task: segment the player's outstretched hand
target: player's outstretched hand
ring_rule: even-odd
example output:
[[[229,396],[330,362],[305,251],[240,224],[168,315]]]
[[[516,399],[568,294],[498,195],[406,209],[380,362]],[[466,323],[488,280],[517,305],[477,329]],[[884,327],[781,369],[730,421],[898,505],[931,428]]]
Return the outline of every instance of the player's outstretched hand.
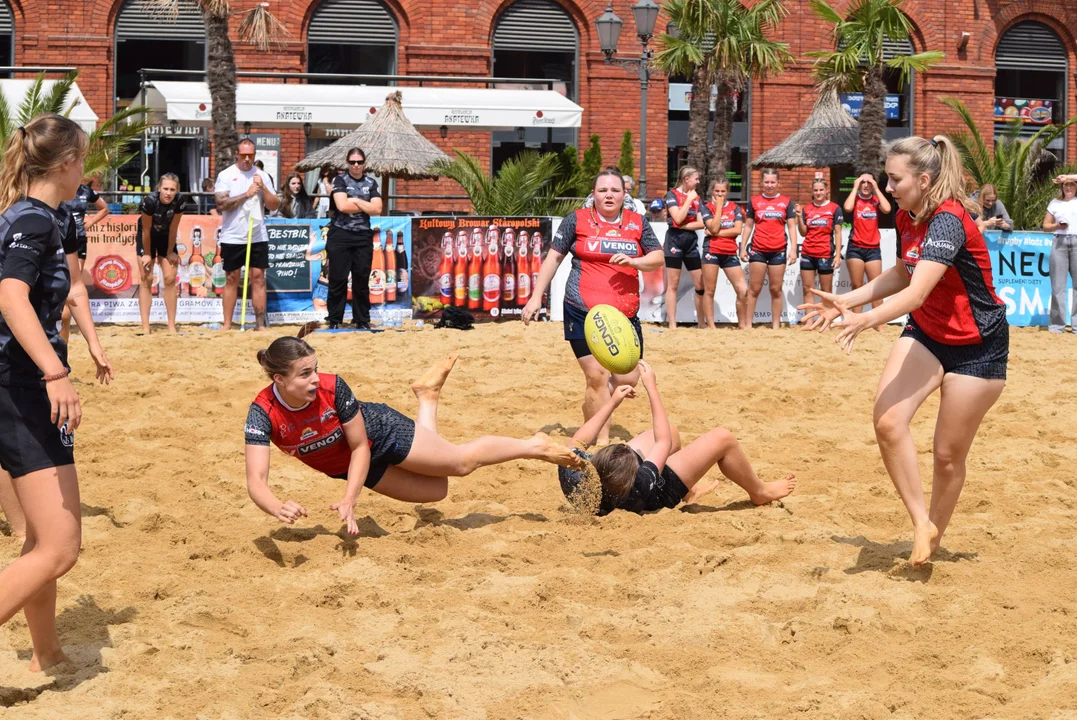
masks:
[[[293,524],[301,517],[307,516],[307,511],[298,503],[293,500],[288,500],[281,505],[276,512],[275,515],[281,522],[289,525]]]
[[[820,300],[815,303],[806,303],[798,306],[798,310],[807,311],[802,321],[802,327],[806,330],[816,330],[820,332],[827,330],[836,319],[848,313],[846,306],[842,303],[836,295],[811,288],[808,290]]]
[[[347,500],[343,500],[332,505],[329,508],[338,512],[340,520],[346,524],[348,534],[355,536],[359,534],[359,530],[354,515],[354,503]]]

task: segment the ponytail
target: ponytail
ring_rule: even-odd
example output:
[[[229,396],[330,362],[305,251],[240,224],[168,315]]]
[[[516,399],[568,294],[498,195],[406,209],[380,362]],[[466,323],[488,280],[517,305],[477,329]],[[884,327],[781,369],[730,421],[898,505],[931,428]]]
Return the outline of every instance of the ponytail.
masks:
[[[31,182],[45,178],[56,171],[63,163],[73,160],[82,160],[87,152],[88,139],[85,132],[74,121],[56,114],[45,114],[34,118],[24,126],[20,126],[11,134],[2,159],[3,166],[0,170],[0,214],[7,211],[14,203],[28,194]]]
[[[897,155],[905,156],[910,169],[916,175],[925,174],[929,176],[930,184],[922,199],[921,207],[915,218],[915,223],[928,222],[941,205],[951,199],[959,203],[970,213],[979,213],[978,205],[967,196],[964,178],[964,168],[960,153],[953,141],[944,135],[938,135],[929,140],[914,136],[905,138],[892,144],[888,150],[888,156]]]
[[[274,340],[267,348],[257,351],[257,360],[262,369],[271,380],[277,375],[287,376],[291,371],[293,365],[297,360],[315,354],[315,350],[303,338],[321,325],[319,321],[311,321],[302,326],[295,336],[285,336]]]

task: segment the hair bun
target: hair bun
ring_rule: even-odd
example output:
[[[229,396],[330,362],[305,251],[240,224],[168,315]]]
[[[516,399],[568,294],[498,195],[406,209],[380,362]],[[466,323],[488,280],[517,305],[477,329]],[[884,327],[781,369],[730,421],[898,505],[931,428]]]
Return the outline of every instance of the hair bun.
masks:
[[[257,352],[256,358],[258,362],[261,366],[265,367],[267,355],[267,349],[262,349]]]

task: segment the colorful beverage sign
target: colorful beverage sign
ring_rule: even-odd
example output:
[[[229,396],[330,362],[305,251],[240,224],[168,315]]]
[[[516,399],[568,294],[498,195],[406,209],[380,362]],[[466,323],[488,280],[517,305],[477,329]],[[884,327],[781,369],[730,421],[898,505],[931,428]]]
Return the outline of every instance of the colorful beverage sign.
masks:
[[[994,114],[995,122],[1009,122],[1019,118],[1023,124],[1040,125],[1046,125],[1052,122],[1054,100],[996,97],[995,102]]]

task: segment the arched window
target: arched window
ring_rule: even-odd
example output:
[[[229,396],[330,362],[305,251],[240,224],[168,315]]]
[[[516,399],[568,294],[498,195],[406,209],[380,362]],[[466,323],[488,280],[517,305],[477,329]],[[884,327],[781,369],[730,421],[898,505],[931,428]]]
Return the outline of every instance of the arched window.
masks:
[[[313,14],[308,29],[308,72],[358,74],[390,75],[395,73],[398,37],[397,23],[386,7],[377,0],[324,0]],[[329,79],[327,83],[340,84],[348,82],[341,79]]]
[[[493,31],[493,73],[494,77],[543,79],[560,81],[554,89],[576,101],[579,48],[579,34],[571,16],[554,0],[517,0],[503,11],[495,21]],[[528,148],[557,151],[570,144],[576,144],[576,129],[557,128],[550,131],[539,128],[521,128],[515,131],[496,131],[492,133],[493,151],[493,167],[496,171],[505,160]]]
[[[188,70],[204,70],[206,61],[205,28],[201,10],[195,0],[180,0],[176,17],[163,16],[152,4],[139,0],[129,0],[120,11],[116,20],[115,87],[116,103],[126,105],[140,91],[138,70],[145,68]],[[198,81],[197,77],[175,76],[174,80]]]
[[[14,21],[13,14],[9,6],[6,2],[0,2],[0,63],[7,65],[14,65]]]
[[[1001,37],[995,52],[996,75],[995,84],[995,119],[998,134],[1004,132],[1005,123],[1014,118],[1021,118],[1026,126],[1024,132],[1030,134],[1049,122],[1062,123],[1066,117],[1066,82],[1068,66],[1068,54],[1058,35],[1047,25],[1034,21],[1024,21],[1011,26]],[[1063,135],[1049,146],[1056,150],[1064,150],[1065,143]]]

